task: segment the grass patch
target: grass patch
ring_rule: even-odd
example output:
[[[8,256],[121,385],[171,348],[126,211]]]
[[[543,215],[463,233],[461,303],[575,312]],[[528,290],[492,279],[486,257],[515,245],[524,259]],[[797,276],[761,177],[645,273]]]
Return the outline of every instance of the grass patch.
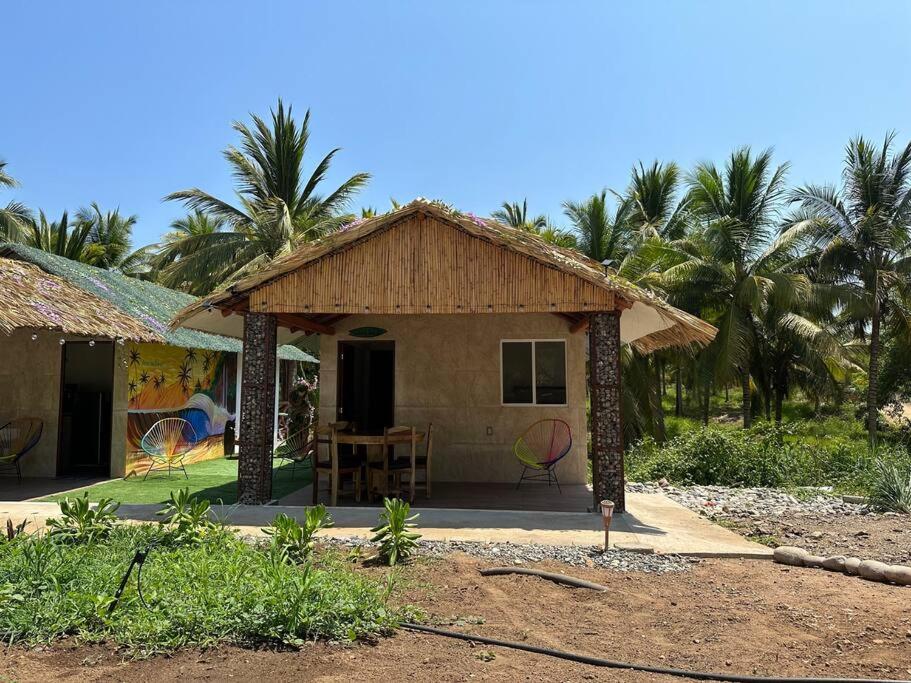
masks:
[[[220,528],[193,544],[163,545],[151,551],[142,571],[142,590],[147,607],[137,593],[135,571],[117,608],[108,616],[114,593],[135,551],[163,534],[157,525],[118,525],[106,540],[84,544],[59,542],[49,535],[21,535],[8,542],[0,542],[0,633],[7,643],[45,643],[66,635],[88,642],[110,641],[124,647],[136,657],[192,646],[208,646],[227,642],[245,645],[268,642],[295,646],[314,639],[351,640],[388,633],[403,614],[387,604],[393,588],[392,580],[379,581],[347,564],[341,554],[328,551],[304,565],[290,564],[265,546],[253,547]]]
[[[140,476],[113,480],[78,490],[78,494],[88,492],[90,502],[96,502],[102,498],[109,498],[125,504],[163,504],[169,500],[171,492],[183,488],[189,488],[189,494],[216,504],[219,500],[226,504],[236,503],[238,461],[219,458],[187,465],[188,480],[182,473],[173,474],[169,479],[166,474],[153,473],[145,480]],[[308,485],[312,479],[312,473],[309,468],[298,464],[292,476],[291,464],[273,467],[273,497],[278,499]],[[73,497],[77,494],[72,491],[45,497],[42,501],[57,502],[67,497]]]

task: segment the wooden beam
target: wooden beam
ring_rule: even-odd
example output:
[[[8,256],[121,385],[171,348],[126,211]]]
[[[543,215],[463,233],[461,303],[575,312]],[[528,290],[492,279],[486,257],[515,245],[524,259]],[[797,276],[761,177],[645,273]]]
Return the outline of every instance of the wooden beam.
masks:
[[[297,314],[282,313],[273,314],[280,326],[290,328],[292,331],[301,330],[311,333],[316,333],[328,335],[335,335],[335,329],[331,326],[319,323]]]
[[[243,299],[220,310],[223,317],[227,317],[233,313],[249,311],[249,299]]]
[[[574,334],[588,329],[590,322],[590,318],[587,316],[578,320],[570,326],[570,332]]]
[[[629,309],[633,306],[633,303],[622,297],[618,295],[615,295],[615,309],[621,311]]]

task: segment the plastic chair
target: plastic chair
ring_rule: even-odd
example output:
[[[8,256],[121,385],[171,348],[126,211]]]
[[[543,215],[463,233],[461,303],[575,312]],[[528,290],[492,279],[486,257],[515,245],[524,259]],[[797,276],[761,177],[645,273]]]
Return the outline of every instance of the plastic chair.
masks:
[[[150,457],[151,461],[149,468],[143,477],[144,481],[152,471],[167,471],[170,478],[172,469],[179,469],[188,477],[184,464],[184,459],[197,442],[196,432],[187,420],[180,418],[165,418],[155,423],[142,438],[140,445],[143,451]]]
[[[535,423],[514,443],[513,452],[523,465],[523,472],[516,487],[517,491],[524,480],[546,480],[549,486],[554,482],[562,494],[555,470],[556,464],[570,452],[572,445],[572,436],[569,424],[561,419],[545,419]],[[536,474],[527,474],[529,469],[534,470]]]
[[[309,429],[305,428],[294,433],[278,443],[273,452],[273,459],[280,460],[280,466],[290,463],[292,467],[291,472],[292,479],[297,465],[303,463],[312,457],[315,446],[314,442],[310,438]]]
[[[22,482],[20,462],[22,458],[38,444],[43,431],[43,422],[40,418],[26,417],[12,420],[0,427],[0,468],[16,470],[18,482]]]

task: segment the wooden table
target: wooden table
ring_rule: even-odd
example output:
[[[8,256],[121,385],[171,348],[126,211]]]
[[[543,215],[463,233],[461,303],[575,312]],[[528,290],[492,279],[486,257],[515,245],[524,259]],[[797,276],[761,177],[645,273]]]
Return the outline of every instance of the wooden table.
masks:
[[[416,456],[416,444],[424,441],[426,433],[422,431],[415,431],[413,443],[411,437],[411,433],[404,431],[386,435],[379,433],[363,433],[344,431],[336,431],[335,436],[335,445],[344,444],[355,446],[363,445],[369,448],[386,444],[401,444],[412,443],[411,459],[413,463]],[[338,478],[338,456],[337,449],[330,444],[329,448],[332,470],[330,485],[330,506],[336,506],[337,502],[339,482]],[[410,499],[413,503],[415,495],[415,485],[414,476],[410,476]],[[314,497],[319,493],[314,489]],[[318,481],[314,480],[314,488]]]

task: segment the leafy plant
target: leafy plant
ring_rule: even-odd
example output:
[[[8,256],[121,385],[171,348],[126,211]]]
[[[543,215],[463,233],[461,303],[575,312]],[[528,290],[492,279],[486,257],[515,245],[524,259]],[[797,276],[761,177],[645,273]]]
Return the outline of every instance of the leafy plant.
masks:
[[[75,543],[94,543],[107,538],[117,521],[115,513],[121,504],[107,498],[100,499],[94,508],[90,505],[87,491],[82,497],[74,498],[66,498],[59,503],[61,517],[47,519],[47,525],[50,529],[50,536],[57,540]]]
[[[23,533],[27,525],[27,520],[22,520],[18,525],[14,525],[11,518],[7,518],[6,527],[6,540],[11,541],[15,538]],[[0,536],[0,541],[2,541],[2,536]]]
[[[292,566],[228,533],[207,534],[197,545],[156,546],[143,567],[142,590],[148,608],[139,600],[134,576],[110,618],[104,613],[136,547],[145,547],[161,533],[156,525],[118,525],[104,542],[92,544],[61,544],[46,536],[26,535],[2,546],[0,553],[0,630],[6,643],[44,644],[68,634],[84,642],[106,641],[122,647],[132,656],[142,656],[187,647],[211,647],[223,642],[244,645],[264,643],[297,645],[314,639],[349,640],[387,634],[399,619],[412,616],[387,602],[384,582],[351,568],[340,553],[328,549],[317,565]]]
[[[279,513],[272,521],[270,526],[261,530],[272,538],[272,547],[282,558],[285,562],[297,564],[301,563],[308,559],[313,550],[315,534],[319,531],[332,526],[333,522],[324,505],[320,504],[316,506],[305,508],[305,517],[303,527],[295,519],[283,513]]]
[[[385,498],[384,502],[385,510],[380,515],[380,524],[370,530],[376,535],[370,541],[380,544],[379,556],[390,566],[398,562],[407,560],[413,553],[417,545],[417,540],[422,536],[418,533],[409,531],[416,526],[413,522],[419,515],[408,516],[410,511],[410,504],[398,498],[393,499]]]
[[[911,466],[902,466],[897,463],[892,463],[877,459],[876,466],[876,473],[870,493],[869,499],[872,506],[882,510],[911,514]]]
[[[197,498],[195,494],[191,496],[188,488],[184,488],[170,494],[170,500],[166,503],[164,508],[155,514],[164,518],[161,522],[162,526],[167,528],[167,538],[173,545],[194,545],[198,543],[219,526],[210,518],[210,501]]]

